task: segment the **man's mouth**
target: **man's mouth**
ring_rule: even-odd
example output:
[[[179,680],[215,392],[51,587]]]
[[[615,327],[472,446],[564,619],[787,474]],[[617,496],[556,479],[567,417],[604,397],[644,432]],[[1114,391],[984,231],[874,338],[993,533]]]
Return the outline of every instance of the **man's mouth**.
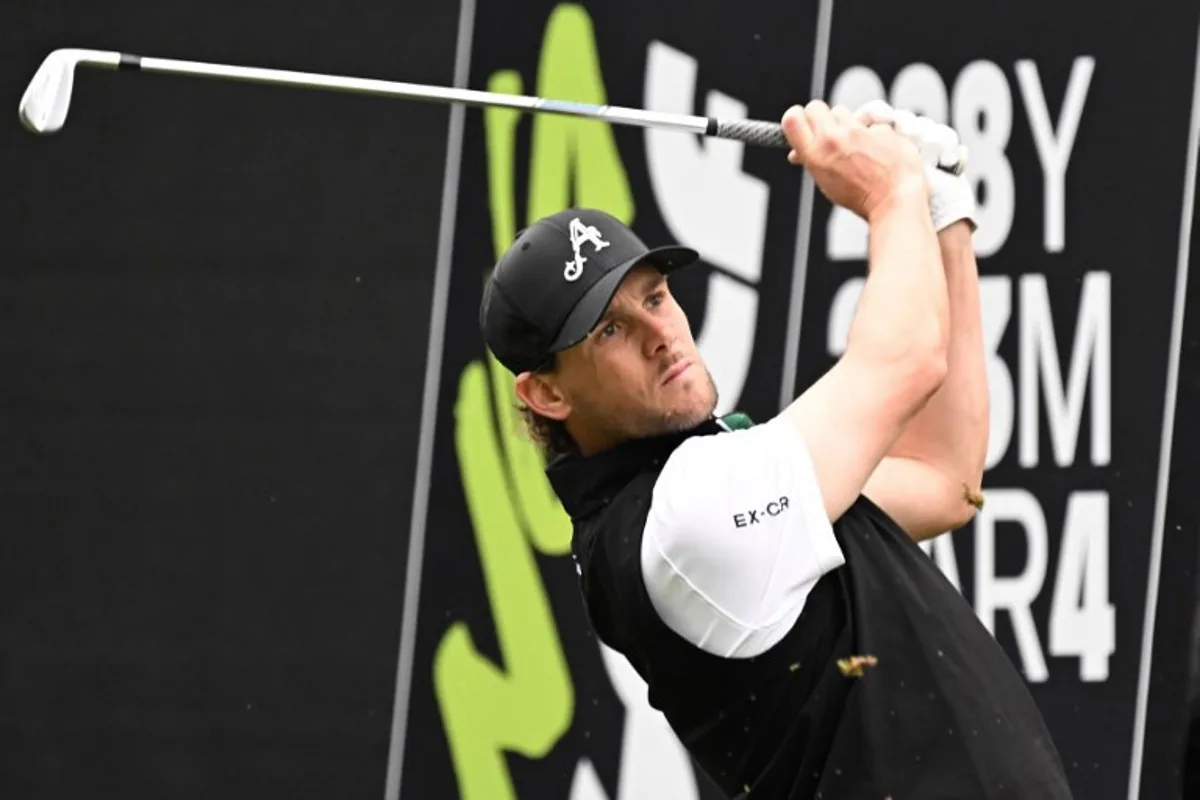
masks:
[[[663,380],[663,385],[667,385],[686,372],[691,367],[693,362],[689,359],[684,359],[669,369]]]

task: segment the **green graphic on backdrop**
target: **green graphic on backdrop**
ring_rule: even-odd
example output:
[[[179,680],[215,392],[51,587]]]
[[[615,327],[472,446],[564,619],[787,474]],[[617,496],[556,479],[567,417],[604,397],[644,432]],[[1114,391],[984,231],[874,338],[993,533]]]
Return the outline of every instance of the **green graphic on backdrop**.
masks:
[[[517,797],[504,754],[506,750],[534,760],[545,756],[568,730],[574,715],[574,688],[533,550],[559,557],[569,553],[571,525],[545,478],[542,456],[520,429],[514,406],[513,377],[489,355],[485,361],[472,361],[462,372],[454,413],[456,454],[501,653],[499,665],[477,651],[466,623],[456,621],[446,631],[434,657],[434,682],[462,798],[469,800],[503,800]],[[533,115],[528,204],[522,225],[573,204],[598,207],[629,223],[634,215],[632,192],[609,126],[601,122],[549,115]],[[545,28],[534,94],[603,105],[607,101],[590,18],[578,4],[561,4],[554,9]],[[484,115],[494,252],[497,258],[515,237],[518,228],[515,154],[522,112],[490,108]],[[492,74],[487,89],[512,94],[524,93],[520,74],[505,70]]]

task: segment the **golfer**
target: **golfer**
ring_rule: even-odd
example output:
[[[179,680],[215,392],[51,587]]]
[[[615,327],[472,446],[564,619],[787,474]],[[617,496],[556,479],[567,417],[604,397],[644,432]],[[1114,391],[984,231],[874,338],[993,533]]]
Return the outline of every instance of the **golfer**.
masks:
[[[666,277],[699,257],[681,245],[648,249],[629,228],[600,211],[574,208],[538,221],[522,232],[493,270],[481,304],[481,324],[488,347],[515,377],[516,394],[531,432],[547,451],[549,480],[573,522],[573,551],[588,616],[599,639],[625,656],[648,685],[649,697],[708,776],[732,798],[805,798],[1069,798],[1060,756],[1020,674],[969,606],[916,542],[964,526],[980,505],[989,418],[977,270],[972,246],[975,200],[967,181],[941,168],[962,154],[953,130],[878,102],[853,112],[815,101],[783,115],[790,163],[805,167],[828,200],[861,216],[869,226],[868,274],[841,359],[777,416],[754,425],[742,416],[716,418],[717,392]]]

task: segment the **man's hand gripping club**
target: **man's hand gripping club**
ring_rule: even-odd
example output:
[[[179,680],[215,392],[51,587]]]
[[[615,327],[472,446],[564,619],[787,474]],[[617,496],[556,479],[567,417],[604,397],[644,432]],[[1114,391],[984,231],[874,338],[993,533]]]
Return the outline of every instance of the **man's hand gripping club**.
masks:
[[[886,125],[913,143],[920,153],[930,191],[930,211],[935,230],[940,233],[959,220],[966,221],[972,233],[977,226],[975,196],[969,183],[960,175],[967,165],[968,151],[952,128],[903,109],[895,109],[883,101],[872,101],[858,108],[854,113],[854,118],[866,126]]]

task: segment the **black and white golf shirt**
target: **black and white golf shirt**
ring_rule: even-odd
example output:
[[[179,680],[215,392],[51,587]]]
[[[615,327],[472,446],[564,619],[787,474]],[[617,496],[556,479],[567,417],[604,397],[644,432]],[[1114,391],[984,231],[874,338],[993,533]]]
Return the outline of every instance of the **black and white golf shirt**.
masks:
[[[808,451],[799,433],[784,421],[734,427],[712,419],[689,431],[630,442],[588,458],[566,457],[552,462],[546,473],[574,524],[573,549],[588,617],[599,639],[626,656],[648,686],[650,704],[661,711],[701,767],[730,797],[773,798],[1070,798],[1061,761],[1026,685],[1002,649],[930,558],[880,509],[863,496],[833,525],[826,515]],[[846,673],[856,655],[874,659]]]

